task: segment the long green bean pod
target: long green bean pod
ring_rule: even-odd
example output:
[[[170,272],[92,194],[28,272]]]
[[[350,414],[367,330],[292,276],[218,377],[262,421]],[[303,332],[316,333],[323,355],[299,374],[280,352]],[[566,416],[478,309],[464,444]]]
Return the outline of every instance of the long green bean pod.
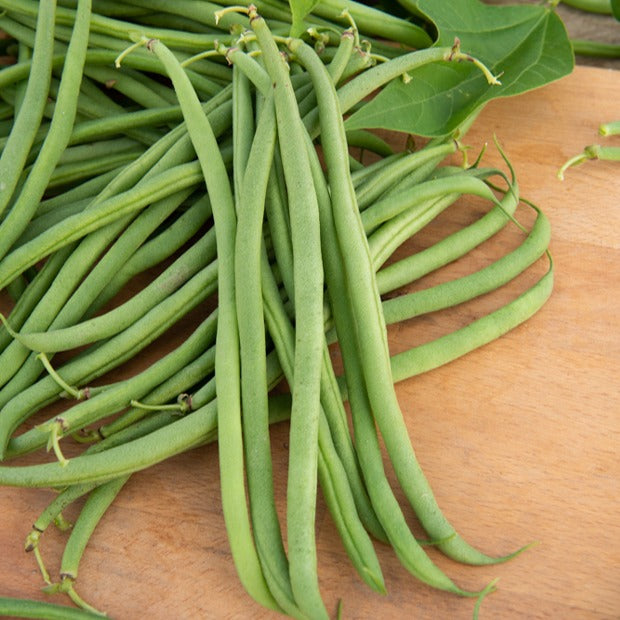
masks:
[[[11,198],[42,119],[44,107],[46,103],[51,78],[54,32],[55,1],[43,3],[37,17],[37,23],[32,60],[28,61],[31,66],[27,86],[23,96],[26,106],[22,105],[14,120],[13,126],[0,157],[0,214],[4,212]]]
[[[91,0],[82,0],[79,4],[72,36],[68,51],[68,61],[64,68],[57,104],[57,111],[52,120],[52,124],[40,152],[23,188],[8,214],[0,226],[0,257],[5,256],[13,243],[27,226],[44,192],[55,166],[68,143],[76,112],[78,94],[84,65],[90,25],[91,7]]]
[[[234,561],[242,583],[253,598],[268,608],[280,609],[266,586],[250,528],[250,521],[246,506],[243,476],[243,450],[240,411],[239,359],[234,274],[234,241],[236,234],[236,222],[234,201],[227,174],[213,131],[187,76],[177,60],[163,43],[151,39],[149,46],[165,66],[177,93],[191,139],[199,159],[204,180],[210,195],[215,222],[219,269],[218,276],[218,319],[216,361],[216,384],[220,414],[218,422],[221,434],[227,440],[219,442],[223,507]]]
[[[440,541],[437,546],[452,557],[471,563],[489,563],[497,561],[472,548],[460,538],[436,505],[432,492],[415,456],[393,386],[383,313],[380,306],[379,295],[369,250],[356,202],[355,193],[350,177],[342,116],[335,90],[322,64],[311,53],[305,54],[306,47],[300,42],[293,40],[288,44],[294,53],[304,54],[308,70],[315,81],[319,106],[319,120],[321,124],[321,140],[325,153],[333,199],[334,223],[341,251],[352,312],[352,326],[359,349],[362,373],[368,396],[368,403],[374,415],[385,442],[399,481],[422,523],[432,539]]]
[[[290,460],[287,487],[287,530],[290,577],[294,596],[302,611],[311,617],[326,618],[327,614],[319,592],[316,563],[315,520],[318,450],[317,446],[320,411],[320,382],[322,362],[323,324],[323,272],[321,254],[318,209],[308,157],[305,150],[299,150],[299,145],[304,143],[305,130],[303,126],[285,62],[281,55],[264,19],[250,7],[250,24],[257,37],[266,68],[273,81],[279,144],[288,194],[292,236],[296,328],[293,394],[290,433],[290,449],[295,458]]]

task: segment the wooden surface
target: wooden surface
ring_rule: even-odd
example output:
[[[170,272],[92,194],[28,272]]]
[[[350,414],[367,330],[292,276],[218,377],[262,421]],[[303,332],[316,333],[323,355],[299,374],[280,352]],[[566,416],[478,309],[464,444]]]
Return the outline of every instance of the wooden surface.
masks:
[[[533,618],[616,619],[620,617],[619,445],[620,275],[620,163],[589,162],[568,172],[563,183],[554,176],[561,163],[597,138],[598,123],[620,117],[620,74],[606,69],[577,68],[573,75],[532,94],[489,104],[466,139],[474,148],[498,135],[516,169],[522,194],[543,208],[552,221],[556,284],[551,300],[534,318],[496,342],[438,370],[400,384],[397,388],[415,449],[443,510],[466,539],[490,554],[503,554],[534,540],[540,544],[505,565],[481,568],[463,567],[430,552],[461,587],[477,588],[499,576],[499,590],[484,601],[480,618]],[[187,453],[134,476],[96,530],[81,565],[77,591],[90,602],[118,619],[269,618],[274,616],[256,606],[239,587],[229,555],[219,503],[216,449],[208,448]],[[407,575],[389,548],[378,547],[389,595],[375,595],[355,576],[320,497],[317,520],[321,583],[329,611],[335,611],[338,598],[344,599],[344,618],[470,619],[474,601],[431,590]],[[0,489],[0,595],[45,598],[34,559],[22,551],[30,525],[52,495],[45,490]],[[390,334],[394,349],[432,337],[469,320],[515,291],[518,283],[499,294],[406,324]],[[452,267],[452,273],[468,270],[514,242],[512,232],[481,247],[471,258]],[[273,433],[277,491],[283,493],[286,468],[287,427],[283,423]],[[42,539],[42,553],[52,574],[58,569],[63,536],[52,531]],[[443,224],[464,220],[478,204],[453,210]],[[489,148],[484,162],[499,163],[495,149]],[[419,238],[422,245],[438,233],[436,227]]]

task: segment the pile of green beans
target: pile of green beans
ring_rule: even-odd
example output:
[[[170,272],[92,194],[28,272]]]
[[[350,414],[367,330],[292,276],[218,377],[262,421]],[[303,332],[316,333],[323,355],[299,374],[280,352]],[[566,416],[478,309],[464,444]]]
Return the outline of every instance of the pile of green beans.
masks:
[[[377,592],[387,591],[374,543],[389,544],[410,574],[431,587],[480,600],[495,587],[492,583],[470,592],[457,585],[433,562],[411,530],[385,472],[382,442],[401,489],[431,543],[453,560],[474,566],[506,561],[522,549],[493,558],[463,540],[441,512],[411,444],[394,383],[438,367],[497,338],[534,314],[550,296],[553,278],[552,266],[510,302],[441,337],[393,355],[386,340],[389,326],[485,296],[516,278],[546,255],[551,230],[544,214],[535,207],[527,229],[515,218],[521,202],[514,172],[452,164],[462,145],[452,137],[430,140],[421,149],[398,152],[370,131],[346,132],[344,117],[373,92],[424,63],[470,60],[458,47],[399,51],[374,39],[384,37],[413,48],[428,45],[426,32],[397,18],[383,22],[387,31],[376,31],[372,10],[352,2],[348,16],[341,16],[338,2],[320,3],[311,30],[300,38],[288,37],[291,16],[283,4],[274,0],[245,9],[212,3],[96,0],[0,0],[0,26],[13,40],[16,63],[0,71],[0,303],[0,455],[0,485],[60,489],[27,536],[26,550],[34,553],[48,592],[65,592],[87,617],[98,614],[75,590],[79,563],[96,525],[133,474],[179,453],[218,440],[223,513],[234,563],[243,586],[257,603],[295,618],[328,618],[319,586],[315,520],[318,486],[358,576]],[[419,290],[411,284],[471,252],[508,226],[519,227],[519,245],[478,271]],[[486,213],[420,250],[403,255],[403,245],[456,204],[488,204]],[[276,505],[270,449],[270,424],[285,420],[290,424],[285,540]],[[88,497],[68,537],[57,582],[48,574],[38,545],[49,525],[65,526],[61,511],[83,496]],[[0,599],[0,610],[37,617],[69,617],[50,605]],[[157,342],[159,355],[149,366],[138,367],[144,349]],[[51,451],[41,464],[21,465],[20,456]],[[338,347],[345,369],[338,375],[331,354]],[[181,324],[186,332],[181,343],[170,336]],[[384,58],[377,65],[369,46]]]

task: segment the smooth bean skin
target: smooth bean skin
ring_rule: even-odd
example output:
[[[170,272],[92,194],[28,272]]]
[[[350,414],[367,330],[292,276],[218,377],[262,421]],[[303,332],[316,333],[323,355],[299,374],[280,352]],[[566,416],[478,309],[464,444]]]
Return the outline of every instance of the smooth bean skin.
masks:
[[[58,109],[54,116],[47,136],[35,163],[11,209],[0,225],[0,257],[5,256],[13,243],[25,229],[36,210],[39,201],[42,197],[51,175],[62,153],[66,147],[76,115],[78,94],[85,60],[91,12],[91,0],[84,0],[79,5],[69,47],[69,59],[64,68],[57,100]]]
[[[58,436],[64,436],[89,425],[128,406],[132,399],[139,400],[163,382],[170,374],[189,363],[201,352],[203,347],[211,344],[214,338],[216,326],[216,314],[211,314],[181,345],[155,362],[146,369],[130,378],[119,382],[76,404],[60,416],[56,416],[46,422],[11,439],[8,445],[8,455],[15,455],[33,451],[45,445],[47,435],[61,419],[63,430]],[[210,274],[211,286],[205,284],[205,277],[199,277],[197,281],[211,293],[214,289],[215,273]]]
[[[242,421],[246,459],[245,463],[251,515],[256,546],[268,587],[284,611],[292,617],[305,618],[294,602],[290,581],[288,565],[275,503],[269,431],[267,370],[266,365],[266,339],[260,274],[265,198],[276,139],[276,118],[273,99],[261,102],[255,135],[251,144],[238,144],[236,151],[241,155],[236,167],[239,174],[236,202],[238,222],[235,243],[235,291],[239,335],[242,409],[252,415],[244,415]],[[242,87],[242,97],[250,94],[249,81],[241,74],[238,81]],[[237,105],[241,108],[244,100],[252,100],[244,97]],[[245,127],[239,125],[238,130],[245,134]]]
[[[8,205],[24,165],[37,130],[41,122],[51,79],[54,19],[56,4],[54,0],[43,4],[38,14],[36,31],[32,58],[29,62],[31,68],[27,85],[23,97],[27,105],[21,107],[14,120],[12,130],[8,137],[0,158],[0,211],[1,215]]]
[[[199,272],[186,285],[123,332],[90,351],[85,352],[64,365],[62,369],[62,377],[69,385],[83,385],[129,359],[164,332],[184,314],[207,298],[215,289],[215,279],[206,273]],[[29,417],[32,411],[56,400],[62,389],[53,378],[48,376],[41,379],[16,396],[1,409],[6,412],[0,418],[0,430],[3,446],[0,452],[3,459],[9,443],[9,437],[21,422]],[[16,442],[18,438],[10,441]]]
[[[419,278],[465,254],[491,237],[505,226],[509,216],[513,216],[519,201],[519,191],[517,182],[513,178],[509,190],[501,200],[499,205],[494,206],[491,210],[475,222],[455,232],[428,248],[406,258],[396,264],[384,267],[377,274],[377,285],[381,293],[393,290],[407,283]],[[377,253],[372,255],[374,264],[381,264],[382,260]]]
[[[549,221],[543,213],[539,211],[534,226],[522,244],[516,249],[498,259],[490,265],[468,275],[413,293],[384,301],[382,305],[387,324],[393,323],[438,310],[462,303],[480,295],[493,291],[523,272],[547,250],[551,234]]]
[[[169,296],[200,269],[204,268],[208,262],[213,260],[215,256],[214,234],[207,233],[202,243],[196,243],[190,248],[169,267],[137,294],[123,304],[104,314],[65,328],[52,329],[42,332],[30,332],[23,334],[16,334],[16,339],[29,349],[48,353],[71,349],[113,336],[129,326],[145,313]]]
[[[402,562],[412,574],[433,587],[464,595],[469,594],[455,585],[429,558],[415,539],[408,526],[387,481],[385,474],[369,397],[365,387],[367,370],[361,365],[364,357],[369,355],[360,349],[359,330],[363,329],[351,289],[368,287],[372,290],[371,283],[366,278],[356,277],[351,286],[351,260],[359,266],[371,264],[367,246],[356,239],[345,248],[342,244],[343,233],[353,239],[358,231],[363,231],[355,200],[355,193],[346,161],[346,140],[334,89],[324,72],[324,68],[312,50],[300,41],[292,40],[289,46],[305,65],[314,80],[319,105],[322,142],[332,194],[333,222],[329,217],[324,218],[323,230],[330,238],[328,245],[340,249],[340,254],[331,259],[334,267],[329,270],[332,296],[331,300],[337,309],[334,314],[343,356],[360,462],[370,498],[389,539]],[[370,312],[379,295],[372,301],[364,300],[363,306]],[[378,357],[377,350],[387,352],[387,345],[377,344],[372,355]],[[351,213],[358,218],[357,226],[351,222]],[[346,222],[346,231],[342,231],[343,217]],[[374,324],[375,329],[383,323],[382,319]],[[335,263],[342,261],[342,269]],[[342,217],[339,223],[336,212]]]
[[[0,597],[0,615],[8,617],[37,618],[48,620],[87,620],[100,619],[102,615],[71,607],[44,602],[25,599],[21,599],[6,597]]]
[[[49,254],[101,227],[107,223],[112,222],[133,211],[142,208],[151,201],[163,198],[186,187],[196,186],[201,180],[200,166],[196,163],[187,163],[162,173],[149,182],[104,201],[96,207],[68,218],[7,255],[0,265],[0,287],[3,287],[24,271]]]
[[[323,272],[320,241],[319,212],[307,153],[298,146],[304,143],[305,133],[290,80],[289,72],[264,19],[250,9],[250,24],[257,38],[267,70],[273,82],[279,143],[288,195],[293,255],[295,319],[296,323],[293,395],[290,429],[290,449],[295,458],[290,460],[287,484],[287,536],[291,584],[294,596],[302,611],[313,618],[328,618],[319,590],[315,538],[315,521],[320,405],[320,384],[323,348]]]
[[[213,130],[187,77],[175,56],[160,41],[150,41],[149,46],[165,67],[172,81],[187,124],[188,133],[198,156],[203,177],[210,195],[215,223],[218,255],[218,319],[216,361],[216,387],[220,408],[219,427],[226,440],[218,443],[220,458],[223,509],[234,561],[241,581],[252,597],[268,608],[280,609],[266,585],[250,529],[250,521],[245,500],[242,435],[240,413],[239,351],[234,283],[234,240],[236,236],[236,222],[234,200],[227,173]]]

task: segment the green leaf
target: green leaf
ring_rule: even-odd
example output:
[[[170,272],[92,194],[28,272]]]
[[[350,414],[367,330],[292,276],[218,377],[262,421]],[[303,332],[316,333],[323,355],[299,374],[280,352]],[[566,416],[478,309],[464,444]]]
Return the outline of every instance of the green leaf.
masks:
[[[613,17],[618,21],[620,21],[620,0],[611,0],[611,8]]]
[[[451,46],[457,36],[461,42],[461,50],[483,62],[502,81],[500,86],[490,86],[478,68],[471,63],[442,62],[422,67],[410,73],[411,80],[407,83],[400,79],[394,80],[373,99],[350,117],[346,122],[347,129],[380,128],[431,136],[446,135],[478,112],[485,103],[494,98],[516,95],[536,88],[569,74],[574,65],[572,49],[562,21],[553,11],[543,5],[513,5],[499,6],[485,5],[477,0],[453,0],[449,2],[438,2],[431,0],[418,0],[417,5],[437,27],[438,37],[435,46]]]
[[[290,34],[293,37],[297,37],[301,35],[306,28],[304,21],[305,17],[310,13],[319,0],[289,0],[289,4],[292,16],[292,24]]]

